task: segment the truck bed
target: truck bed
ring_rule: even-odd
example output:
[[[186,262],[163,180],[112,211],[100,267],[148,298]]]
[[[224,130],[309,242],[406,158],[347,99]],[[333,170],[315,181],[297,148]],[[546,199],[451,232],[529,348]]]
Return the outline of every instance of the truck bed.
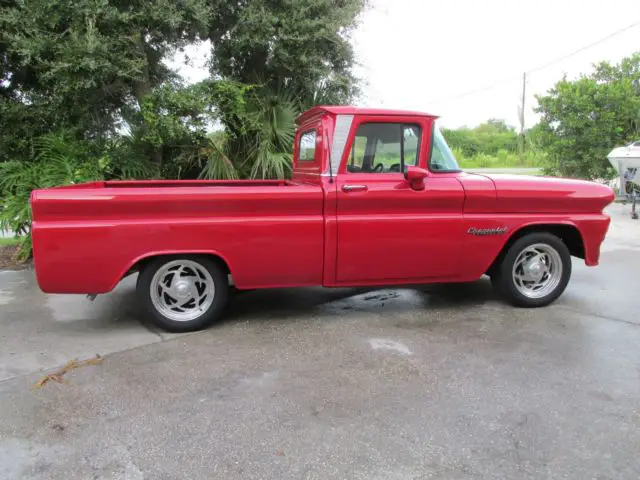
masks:
[[[43,291],[50,293],[102,293],[112,290],[124,275],[146,258],[169,253],[185,253],[215,255],[226,263],[238,288],[254,288],[262,286],[316,285],[322,283],[324,238],[323,191],[321,185],[309,185],[283,181],[261,181],[141,181],[95,182],[67,187],[33,191],[32,197],[34,257],[38,281]]]

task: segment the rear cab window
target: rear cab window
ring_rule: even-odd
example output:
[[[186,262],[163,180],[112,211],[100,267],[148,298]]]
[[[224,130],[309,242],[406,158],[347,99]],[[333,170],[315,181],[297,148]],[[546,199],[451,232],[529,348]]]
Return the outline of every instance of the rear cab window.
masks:
[[[299,162],[315,162],[316,146],[316,133],[315,129],[301,133],[300,138],[298,152],[299,150]]]
[[[317,181],[317,176],[321,174],[322,164],[325,153],[323,152],[322,143],[322,126],[319,121],[312,124],[303,125],[296,134],[294,142],[294,147],[293,172],[292,179],[298,181]]]

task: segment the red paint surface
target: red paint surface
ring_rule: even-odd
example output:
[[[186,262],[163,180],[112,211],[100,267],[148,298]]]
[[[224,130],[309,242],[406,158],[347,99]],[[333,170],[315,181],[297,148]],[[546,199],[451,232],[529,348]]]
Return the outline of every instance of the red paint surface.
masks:
[[[583,238],[586,265],[595,265],[611,219],[601,211],[615,198],[611,188],[584,181],[532,177],[428,172],[423,189],[414,191],[401,173],[375,174],[345,172],[347,153],[332,180],[326,174],[336,115],[355,115],[345,153],[359,124],[365,121],[410,122],[423,127],[418,167],[426,169],[431,146],[430,131],[435,117],[418,113],[355,109],[351,107],[316,107],[298,118],[299,131],[316,130],[316,159],[296,166],[291,181],[169,181],[97,182],[32,192],[34,254],[37,279],[42,290],[49,293],[103,293],[111,290],[139,260],[158,255],[192,253],[215,255],[227,264],[238,288],[257,288],[316,285],[333,286],[468,281],[481,277],[510,238],[523,228],[535,225],[567,225],[577,228]],[[506,234],[481,237],[468,234],[469,228],[483,228],[507,227]],[[344,185],[363,185],[363,190],[345,192]]]

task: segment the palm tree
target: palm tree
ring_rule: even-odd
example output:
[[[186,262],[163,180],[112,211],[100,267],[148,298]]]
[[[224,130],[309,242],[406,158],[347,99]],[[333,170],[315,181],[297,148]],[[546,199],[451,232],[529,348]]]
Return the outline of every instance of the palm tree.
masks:
[[[284,178],[291,172],[293,142],[295,134],[295,120],[300,111],[298,103],[295,98],[285,92],[271,92],[264,88],[247,91],[242,111],[235,112],[233,124],[225,124],[225,133],[210,140],[207,150],[205,167],[200,175],[204,178]]]

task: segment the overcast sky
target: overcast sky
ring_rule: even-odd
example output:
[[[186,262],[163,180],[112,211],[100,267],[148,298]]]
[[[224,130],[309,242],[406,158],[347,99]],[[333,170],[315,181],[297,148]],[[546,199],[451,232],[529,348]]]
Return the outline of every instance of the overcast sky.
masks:
[[[357,105],[420,110],[440,115],[442,124],[451,127],[466,125],[473,126],[489,118],[501,118],[517,126],[517,109],[522,87],[522,73],[577,50],[636,22],[640,22],[640,0],[370,0],[371,5],[362,15],[359,27],[352,37],[358,60],[357,74],[364,79],[363,94]],[[526,123],[529,127],[537,121],[532,109],[535,104],[534,94],[543,93],[566,72],[570,78],[589,71],[591,64],[601,60],[617,61],[640,49],[640,24],[619,35],[563,61],[530,74],[527,83]],[[181,73],[192,81],[206,77],[206,61],[201,52],[193,54],[193,66],[181,68]],[[498,86],[460,98],[453,98],[469,92],[494,85]]]

